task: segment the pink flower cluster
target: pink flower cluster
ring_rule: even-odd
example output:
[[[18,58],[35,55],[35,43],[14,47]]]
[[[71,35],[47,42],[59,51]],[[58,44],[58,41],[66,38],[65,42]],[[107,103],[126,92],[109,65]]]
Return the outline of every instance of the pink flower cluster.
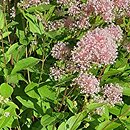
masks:
[[[104,90],[103,94],[104,92],[104,98],[106,98],[106,102],[112,105],[119,103],[122,103],[122,94],[123,90],[122,89],[119,85],[115,84],[117,85],[111,84],[107,84],[106,86],[105,84]]]
[[[94,12],[98,15],[99,14],[103,17],[105,21],[111,22],[114,18],[113,10],[114,8],[114,2],[111,0],[89,0],[88,3],[88,4],[93,6]]]
[[[97,15],[100,14],[106,22],[112,22],[118,13],[118,15],[119,15],[123,14],[119,11],[124,11],[128,14],[129,14],[130,6],[130,0],[88,0],[88,4],[93,6],[93,9],[95,10],[91,10],[91,11],[96,13]]]
[[[57,3],[60,4],[66,4],[70,2],[69,0],[57,0]]]
[[[127,52],[130,53],[130,43],[128,43],[125,48],[126,48]]]
[[[64,27],[64,20],[62,19],[60,20],[48,21],[48,23],[47,24],[43,23],[47,30],[52,31],[58,30],[59,29],[63,27]],[[44,22],[45,22],[45,21],[44,20]]]
[[[129,6],[130,2],[130,0],[114,0],[114,2],[115,6],[116,6],[121,9],[126,9],[127,10]]]
[[[61,79],[62,75],[64,75],[65,71],[64,73],[64,70],[55,66],[53,67],[51,67],[50,70],[50,76],[54,77],[54,78],[56,81],[60,79]]]
[[[97,27],[93,30],[90,29],[77,43],[74,47],[72,51],[70,49],[66,42],[65,43],[61,42],[58,42],[58,43],[54,45],[51,52],[53,57],[58,60],[56,61],[57,65],[58,66],[55,66],[50,69],[51,73],[51,76],[53,76],[55,80],[60,80],[63,75],[70,74],[79,74],[77,78],[75,78],[73,83],[71,84],[73,85],[77,85],[81,90],[81,92],[94,99],[93,101],[96,101],[102,103],[106,103],[112,105],[114,105],[118,103],[122,103],[122,89],[119,85],[109,84],[105,85],[104,87],[100,87],[100,83],[98,79],[94,75],[86,73],[89,71],[89,67],[92,65],[96,64],[96,66],[101,65],[106,65],[113,64],[115,61],[118,55],[118,44],[123,38],[123,32],[120,27],[120,26],[113,24],[111,24],[106,27],[102,28]],[[68,14],[70,15],[63,19],[59,22],[54,24],[55,25],[53,29],[53,30],[57,29],[62,26],[64,26],[73,29],[74,25],[77,30],[80,28],[85,29],[88,27],[89,23],[89,16],[92,12],[93,13],[97,15],[101,15],[106,22],[112,22],[116,16],[115,12],[121,9],[124,10],[130,2],[129,1],[113,0],[88,0],[86,4],[80,1],[82,0],[58,0],[57,3],[61,4],[66,7],[68,8]],[[61,63],[63,66],[60,68]],[[60,61],[60,65],[58,64]]]
[[[80,0],[76,1],[78,0],[59,0],[56,2],[64,5],[67,5],[68,7],[68,11],[71,16],[77,15],[78,14],[81,18],[82,12],[85,17],[86,15],[86,18],[88,21],[87,16],[88,18],[89,14],[94,13],[97,15],[101,15],[103,19],[107,22],[111,22],[115,19],[116,15],[117,15],[117,10],[119,11],[118,13],[120,13],[121,10],[122,11],[126,11],[128,15],[129,14],[130,6],[130,0],[88,0],[87,3],[84,3]],[[120,14],[118,14],[120,15],[122,14]]]
[[[92,95],[98,93],[100,91],[99,82],[96,78],[95,76],[81,73],[75,80],[74,82],[81,88],[81,92],[87,94],[88,95]]]
[[[40,0],[30,0],[29,3],[32,4],[37,4],[41,2]]]
[[[103,88],[102,90],[99,86],[99,82],[98,79],[94,76],[90,74],[81,73],[74,81],[81,89],[81,93],[85,93],[84,94],[93,96],[95,102],[104,103],[111,104],[109,105],[114,105],[118,103],[122,103],[122,92],[123,92],[121,87],[117,84],[113,85],[115,84],[106,84]],[[103,94],[101,95],[97,95],[99,92]]]
[[[92,31],[90,31],[84,36],[81,39],[77,44],[77,45],[72,52],[72,58],[73,62],[79,65],[80,65],[83,70],[86,70],[86,66],[87,68],[91,63],[104,64],[110,64],[114,63],[116,58],[117,58],[117,46],[116,42],[122,39],[122,32],[119,26],[111,25],[109,27],[103,28],[97,28]]]
[[[57,1],[59,3],[64,5],[68,7],[68,13],[71,18],[72,16],[72,22],[70,22],[71,26],[71,29],[77,29],[75,28],[81,29],[85,29],[90,25],[89,22],[88,15],[89,17],[88,13],[90,11],[86,8],[88,8],[86,4],[81,2],[80,0],[76,1],[78,0],[68,0],[60,1],[61,0]]]
[[[71,50],[67,47],[67,43],[59,42],[58,43],[53,46],[55,47],[53,47],[51,52],[53,57],[57,59],[62,60],[68,56],[70,51]]]

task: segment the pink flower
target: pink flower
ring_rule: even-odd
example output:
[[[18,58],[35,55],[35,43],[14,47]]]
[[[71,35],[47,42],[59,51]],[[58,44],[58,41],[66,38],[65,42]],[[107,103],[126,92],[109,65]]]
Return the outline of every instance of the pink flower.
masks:
[[[80,9],[77,4],[72,4],[68,9],[69,14],[71,15],[75,15],[80,13]]]
[[[120,27],[120,26],[112,24],[111,24],[108,29],[108,30],[110,34],[114,40],[119,41],[123,39],[123,35],[122,37],[123,34],[123,32]]]
[[[127,11],[127,16],[130,17],[130,6],[129,9]]]
[[[99,85],[99,81],[94,77],[96,76],[86,74],[82,74],[82,73],[75,79],[75,83],[81,88],[81,92],[87,94],[91,94],[92,95],[98,93],[100,89]]]
[[[85,29],[90,25],[89,21],[87,17],[82,17],[84,16],[80,17],[78,21],[76,22],[76,26],[80,29]]]
[[[67,47],[67,43],[59,42],[58,43],[54,45],[54,48],[53,46],[51,53],[52,51],[52,56],[57,59],[62,60],[68,56],[70,51],[71,50]]]
[[[62,4],[67,4],[69,0],[57,0],[57,3]]]
[[[122,103],[122,89],[119,85],[115,84],[117,85],[111,84],[107,85],[109,84],[105,85],[104,90],[103,94],[104,92],[104,98],[106,98],[107,103],[111,104],[112,105],[119,103]]]
[[[61,79],[64,74],[65,74],[64,70],[55,66],[53,67],[51,67],[50,70],[50,74],[53,78],[54,77],[55,80],[57,80]]]
[[[129,7],[130,1],[130,0],[114,0],[115,7],[116,6],[119,8],[123,9],[127,9]]]
[[[114,15],[113,11],[114,7],[114,2],[111,0],[88,0],[88,4],[93,6],[94,10],[94,11],[96,14],[100,14],[104,19],[105,21],[110,22],[114,19]]]
[[[29,3],[32,4],[37,4],[41,2],[40,0],[30,0]]]
[[[117,41],[121,40],[122,36],[122,32],[120,28],[118,26],[112,25],[103,29],[104,28],[97,28],[90,32],[89,32],[81,38],[81,39],[77,44],[77,48],[76,46],[72,52],[72,59],[76,64],[80,65],[81,69],[85,70],[91,63],[104,64],[110,64],[114,63],[116,58],[117,58],[117,46],[116,41]]]
[[[130,44],[129,42],[126,46],[126,48],[129,54],[130,52]]]

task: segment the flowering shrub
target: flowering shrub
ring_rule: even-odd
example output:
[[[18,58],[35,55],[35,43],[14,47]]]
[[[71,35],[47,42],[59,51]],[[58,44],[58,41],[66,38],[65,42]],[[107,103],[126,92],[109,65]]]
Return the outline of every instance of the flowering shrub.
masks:
[[[130,74],[130,0],[4,0],[0,2],[0,74],[0,128],[2,130],[85,130],[129,130],[130,128]]]

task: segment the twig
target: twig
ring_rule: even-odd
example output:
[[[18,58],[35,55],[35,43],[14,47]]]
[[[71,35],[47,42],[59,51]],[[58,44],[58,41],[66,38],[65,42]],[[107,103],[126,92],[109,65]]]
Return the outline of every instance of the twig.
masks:
[[[105,64],[103,68],[101,71],[101,72],[98,77],[98,80],[101,80],[102,76],[103,75],[105,70],[107,66]]]
[[[64,92],[64,96],[63,94],[62,100],[60,106],[58,110],[59,113],[61,109],[65,99],[67,92],[67,88],[68,88],[67,86]]]
[[[29,83],[31,82],[29,70],[27,70],[28,79]],[[26,59],[28,57],[28,53],[27,48],[26,46]]]

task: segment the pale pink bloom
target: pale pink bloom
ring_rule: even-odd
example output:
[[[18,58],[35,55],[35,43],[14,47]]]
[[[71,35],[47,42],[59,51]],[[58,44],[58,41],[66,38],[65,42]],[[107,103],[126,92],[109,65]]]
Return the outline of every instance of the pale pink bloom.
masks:
[[[111,0],[88,0],[88,4],[93,6],[94,10],[94,12],[98,15],[99,14],[103,17],[105,21],[110,22],[112,22],[113,18],[114,20],[114,15],[113,11],[114,7],[114,2]]]
[[[32,4],[37,4],[41,2],[40,0],[30,0],[29,3]]]
[[[50,70],[50,76],[51,76],[56,80],[57,80],[61,79],[64,74],[65,74],[64,70],[55,66],[53,67],[51,67]]]
[[[130,0],[114,0],[115,7],[116,6],[119,8],[123,9],[127,9],[129,7],[130,1]]]
[[[126,46],[127,51],[130,53],[130,44],[129,42]]]
[[[87,17],[82,17],[84,16],[80,17],[78,21],[76,22],[76,26],[80,29],[85,29],[90,25],[89,21]]]
[[[82,74],[82,73],[75,79],[75,83],[81,88],[81,92],[86,94],[89,95],[89,94],[92,95],[98,93],[100,91],[99,82],[96,78],[95,76],[88,74]]]
[[[59,42],[58,43],[53,46],[55,47],[53,47],[51,52],[53,57],[57,59],[62,60],[68,56],[70,51],[71,50],[67,47],[67,43]]]
[[[81,40],[77,43],[77,47],[74,47],[74,50],[72,52],[72,59],[74,63],[78,64],[81,68],[81,69],[85,70],[91,63],[104,64],[110,64],[114,63],[116,58],[117,58],[117,47],[116,41],[117,41],[121,40],[122,36],[122,31],[117,27],[113,25],[112,25],[103,29],[104,28],[97,28],[92,31],[90,31],[85,35],[81,38]]]
[[[57,3],[60,4],[67,4],[69,0],[57,0]]]
[[[130,17],[130,6],[129,9],[127,11],[127,16]]]
[[[59,29],[60,28],[64,27],[64,20],[62,19],[59,20],[49,21],[48,22],[45,26],[46,26],[46,30],[47,29],[50,31],[54,31]]]
[[[114,105],[118,103],[122,103],[122,94],[123,90],[122,89],[119,85],[115,84],[117,85],[111,84],[107,84],[106,86],[105,84],[104,90],[103,94],[104,92],[104,98],[106,99],[107,103],[112,104],[110,105]]]
[[[94,13],[94,8],[92,4],[90,3],[86,3],[88,4],[82,4],[81,6],[81,10],[85,13],[83,15],[88,17],[93,11]]]
[[[123,39],[123,32],[120,27],[121,26],[117,25],[111,24],[108,29],[108,30],[110,34],[114,40],[119,41]]]
[[[68,9],[69,14],[71,15],[75,15],[80,13],[80,9],[77,5],[73,4],[74,5],[71,5]]]

